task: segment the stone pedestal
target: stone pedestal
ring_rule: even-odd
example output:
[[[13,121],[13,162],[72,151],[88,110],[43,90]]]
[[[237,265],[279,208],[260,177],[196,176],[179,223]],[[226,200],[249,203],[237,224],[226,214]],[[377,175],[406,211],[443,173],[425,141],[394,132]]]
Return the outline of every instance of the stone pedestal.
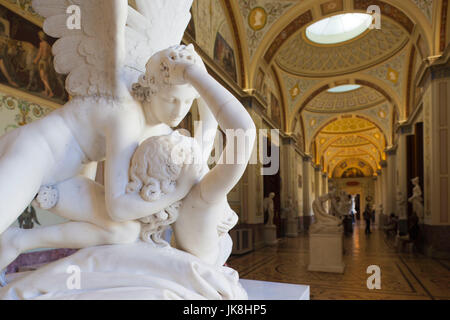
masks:
[[[309,261],[308,270],[311,271],[330,272],[335,273],[344,273],[345,264],[343,262],[343,235],[342,231],[337,233],[312,233],[309,238],[310,244]]]
[[[310,300],[310,286],[291,284],[281,283],[261,281],[240,279],[241,284],[247,292],[249,300]]]
[[[298,220],[296,219],[288,219],[287,221],[286,236],[289,237],[297,237],[298,235]]]
[[[276,226],[274,225],[266,225],[264,228],[264,240],[266,245],[276,245],[277,243],[276,230]]]

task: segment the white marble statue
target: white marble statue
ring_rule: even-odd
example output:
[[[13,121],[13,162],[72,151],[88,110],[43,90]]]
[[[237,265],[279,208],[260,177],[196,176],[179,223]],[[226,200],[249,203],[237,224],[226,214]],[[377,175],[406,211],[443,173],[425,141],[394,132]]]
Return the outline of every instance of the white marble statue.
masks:
[[[272,226],[275,224],[273,223],[274,217],[274,203],[273,199],[275,198],[275,193],[271,192],[267,197],[263,199],[263,210],[268,213],[268,221],[266,222],[266,226]]]
[[[317,199],[312,202],[312,207],[314,214],[315,222],[310,226],[309,231],[311,233],[333,233],[342,231],[342,221],[337,217],[329,214],[323,205],[333,197],[333,192],[321,196]]]
[[[338,207],[338,202],[337,204],[338,198],[338,192],[336,187],[334,183],[332,182],[329,183],[330,203],[329,210],[329,214],[333,216],[339,216]]]
[[[202,61],[191,47],[178,46],[189,21],[192,0],[185,0],[175,3],[171,1],[136,1],[139,12],[129,7],[126,0],[77,1],[83,14],[81,30],[69,30],[66,25],[66,3],[58,0],[34,0],[32,8],[45,17],[44,30],[48,34],[59,39],[53,47],[55,70],[68,74],[66,88],[73,97],[66,105],[40,120],[6,134],[0,138],[0,149],[4,152],[0,161],[0,247],[0,268],[5,267],[21,252],[35,245],[18,243],[17,238],[25,239],[21,230],[12,228],[4,232],[38,193],[35,204],[74,222],[52,227],[53,232],[42,232],[36,245],[54,248],[78,248],[103,244],[129,243],[130,211],[138,218],[157,213],[169,205],[185,197],[195,181],[195,171],[186,169],[174,191],[155,202],[147,202],[138,196],[126,194],[130,160],[139,143],[149,137],[169,134],[182,120],[199,94],[193,85],[182,79],[187,66],[196,64],[204,68]],[[86,193],[104,192],[107,216],[87,216],[84,211],[72,209],[82,203]],[[100,191],[91,178],[79,176],[84,166],[106,158],[105,188]],[[165,27],[164,13],[178,22]],[[202,96],[200,105],[208,111]],[[75,235],[85,234],[82,240]]]
[[[73,99],[63,107],[41,120],[16,130],[0,138],[0,149],[5,150],[0,161],[0,214],[0,268],[4,268],[21,252],[39,247],[88,248],[13,282],[0,291],[0,298],[78,298],[82,299],[143,297],[148,298],[246,298],[235,271],[222,267],[231,252],[231,242],[227,233],[238,221],[227,202],[226,195],[240,179],[247,165],[255,138],[255,126],[241,103],[210,76],[192,46],[179,46],[181,39],[190,17],[189,11],[192,1],[136,0],[137,11],[128,6],[127,0],[77,0],[83,14],[82,30],[70,30],[65,26],[66,4],[59,0],[33,0],[33,8],[45,18],[44,29],[47,34],[60,38],[53,47],[56,71],[68,74],[66,86]],[[234,164],[216,165],[210,172],[206,162],[214,142],[217,122],[225,133],[232,129],[246,129],[249,149],[227,144],[224,153],[230,152],[244,160]],[[39,191],[36,203],[71,221],[64,224],[33,230],[6,229]],[[197,97],[203,127],[202,134],[188,141],[170,129],[182,121]],[[106,158],[105,187],[78,174],[86,165]],[[81,291],[68,291],[66,284],[67,271],[65,267],[70,264],[79,266],[86,281]],[[176,247],[160,246],[162,230],[173,223]],[[167,162],[169,150],[171,155],[181,156],[181,162]],[[122,275],[117,280],[114,272]]]
[[[291,220],[296,218],[296,212],[292,198],[290,195],[286,201],[286,205],[282,210],[283,214],[283,218]]]
[[[416,214],[419,219],[423,219],[424,215],[424,210],[423,203],[422,192],[421,188],[419,184],[419,177],[418,177],[411,179],[411,181],[414,186],[413,189],[413,193],[411,197],[407,200],[412,204],[413,208],[413,212]]]
[[[335,201],[335,206],[337,214],[336,216],[339,218],[343,218],[344,216],[349,215],[352,209],[352,196],[345,191],[344,192],[343,190],[336,193],[334,199],[333,197],[332,202]]]

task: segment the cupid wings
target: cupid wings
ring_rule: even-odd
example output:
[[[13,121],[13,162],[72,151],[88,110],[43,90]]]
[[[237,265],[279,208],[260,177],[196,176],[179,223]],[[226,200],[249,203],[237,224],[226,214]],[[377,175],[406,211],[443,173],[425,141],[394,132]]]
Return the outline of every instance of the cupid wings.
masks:
[[[145,72],[145,66],[148,60],[154,53],[174,45],[180,44],[185,30],[191,18],[190,11],[193,0],[135,0],[136,10],[129,6],[127,0],[33,0],[33,7],[37,13],[46,18],[43,29],[50,36],[58,39],[53,46],[54,62],[55,70],[59,73],[68,74],[66,81],[66,88],[71,96],[107,96],[118,97],[128,94],[132,84]],[[81,29],[69,29],[67,23],[70,16],[67,10],[70,5],[76,5],[80,8],[81,18]]]

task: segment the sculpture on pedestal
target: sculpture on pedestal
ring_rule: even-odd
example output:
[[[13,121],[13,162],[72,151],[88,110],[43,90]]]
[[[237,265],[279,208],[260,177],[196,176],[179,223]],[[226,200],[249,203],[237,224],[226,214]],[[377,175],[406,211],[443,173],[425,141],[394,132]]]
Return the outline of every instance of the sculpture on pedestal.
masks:
[[[411,197],[407,200],[411,203],[412,203],[413,209],[413,211],[417,216],[420,220],[422,220],[424,216],[424,210],[423,203],[422,192],[421,188],[419,184],[419,177],[418,177],[411,179],[411,181],[414,186],[413,189],[413,193]]]
[[[83,15],[81,31],[66,28],[66,2],[58,0],[33,0],[33,8],[47,19],[44,25],[45,32],[60,39],[53,46],[57,72],[69,74],[66,86],[73,99],[63,107],[41,120],[11,132],[0,139],[0,148],[7,151],[0,161],[0,195],[9,201],[0,201],[0,234],[4,231],[30,201],[39,193],[35,202],[68,219],[69,223],[33,230],[9,229],[0,236],[0,268],[4,268],[22,251],[40,247],[65,248],[86,248],[72,256],[44,267],[0,290],[0,298],[76,298],[83,299],[114,298],[212,298],[217,299],[246,298],[235,271],[222,266],[231,252],[231,241],[227,233],[237,222],[237,217],[227,203],[226,195],[240,179],[247,165],[255,138],[255,127],[250,117],[238,100],[208,75],[201,59],[191,45],[186,47],[179,44],[189,20],[192,1],[136,0],[137,10],[128,6],[127,0],[77,0]],[[243,162],[223,165],[218,164],[210,171],[207,165],[218,123],[223,131],[244,129],[249,148],[227,144],[225,151],[240,155]],[[198,99],[200,117],[203,122],[202,134],[192,138],[182,137],[171,129],[179,124],[188,112],[194,99]],[[105,187],[86,177],[78,176],[84,165],[105,159]],[[82,291],[66,288],[67,269],[71,265],[79,266],[84,277]],[[171,247],[161,239],[161,234],[169,224],[173,224],[176,248]],[[179,277],[179,272],[185,272],[187,277]]]
[[[286,202],[286,206],[283,210],[287,219],[286,220],[286,235],[289,237],[293,237],[297,236],[298,233],[297,206],[293,204],[292,197],[289,196]]]
[[[324,204],[335,196],[334,189],[331,192],[321,196],[317,199],[313,201],[312,205],[315,221],[311,226],[309,230],[309,245],[310,249],[308,271],[335,272],[341,273],[344,272],[343,253],[343,228],[341,219],[335,216],[330,215],[325,209]],[[336,202],[338,205],[337,211],[343,212],[346,208],[350,211],[351,203],[351,198],[347,194],[340,192]]]
[[[274,203],[273,199],[275,198],[275,193],[271,192],[267,197],[263,199],[263,209],[266,214],[267,212],[268,219],[266,223],[264,224],[267,226],[273,226],[274,212]]]

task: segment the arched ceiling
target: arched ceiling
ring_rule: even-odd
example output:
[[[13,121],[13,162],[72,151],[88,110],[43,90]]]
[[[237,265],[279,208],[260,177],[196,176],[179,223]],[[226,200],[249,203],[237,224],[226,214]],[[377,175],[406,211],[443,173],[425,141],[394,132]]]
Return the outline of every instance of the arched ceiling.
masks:
[[[327,77],[346,74],[355,72],[377,64],[391,57],[406,45],[409,40],[409,36],[408,32],[395,22],[385,19],[383,22],[383,27],[379,30],[375,29],[369,30],[355,40],[348,41],[342,44],[332,45],[322,45],[314,44],[306,38],[305,32],[305,28],[303,28],[282,45],[275,59],[278,66],[285,71],[294,75],[310,77]]]
[[[383,132],[373,123],[366,119],[352,116],[353,117],[341,117],[336,119],[322,128],[313,140],[311,144],[315,144],[316,156],[316,163],[322,165],[324,171],[328,173],[330,177],[341,177],[336,175],[336,168],[339,164],[352,162],[354,159],[358,159],[365,164],[358,167],[366,176],[370,176],[374,175],[379,167],[379,162],[385,159],[385,155],[386,141]]]
[[[435,1],[419,0],[322,0],[305,0],[301,1],[287,0],[239,0],[240,20],[246,42],[243,47],[249,53],[245,59],[249,64],[247,85],[251,88],[258,88],[254,81],[257,73],[261,70],[267,74],[267,70],[273,71],[281,91],[286,131],[300,141],[305,153],[313,155],[317,163],[330,175],[342,176],[346,169],[350,172],[357,171],[369,176],[376,174],[380,160],[385,158],[384,150],[393,143],[395,121],[406,120],[411,82],[411,74],[418,69],[417,57],[414,53],[419,42],[422,59],[434,53],[436,47],[433,41],[433,20],[437,15]],[[338,44],[322,45],[311,42],[305,35],[306,27],[325,17],[348,12],[365,12],[370,5],[379,5],[382,14],[381,29],[368,30],[354,39]],[[359,89],[343,93],[333,93],[326,91],[337,84],[361,84]]]
[[[366,109],[386,101],[386,97],[373,88],[363,86],[361,88],[347,92],[339,93],[335,93],[324,91],[321,93],[306,106],[305,110],[318,113],[340,113]]]
[[[423,0],[237,0],[212,0],[221,3],[231,36],[224,36],[228,42],[233,38],[239,84],[247,93],[255,95],[265,108],[266,116],[275,123],[298,142],[297,146],[307,154],[315,155],[316,161],[330,174],[343,174],[346,168],[355,168],[367,175],[375,174],[386,148],[394,144],[395,126],[398,121],[407,121],[415,76],[426,58],[440,53],[439,42],[440,1]],[[356,38],[338,44],[320,45],[306,38],[305,31],[308,26],[326,17],[349,12],[366,12],[370,5],[379,6],[381,14],[381,28],[366,31]],[[362,88],[344,93],[329,93],[328,89],[343,84],[359,84]],[[196,0],[204,4],[194,11],[199,15],[208,16],[208,11],[214,10],[210,0]],[[198,26],[214,22],[215,18],[210,13],[211,19],[202,19]]]

